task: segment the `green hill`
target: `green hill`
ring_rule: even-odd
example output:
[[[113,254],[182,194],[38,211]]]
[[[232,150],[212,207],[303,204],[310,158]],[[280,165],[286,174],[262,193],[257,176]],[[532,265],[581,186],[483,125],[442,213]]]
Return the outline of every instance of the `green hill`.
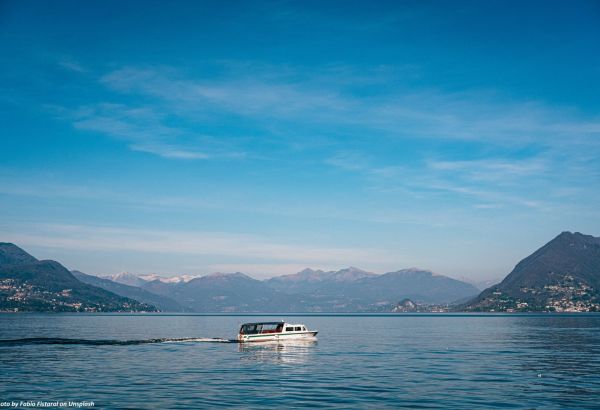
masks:
[[[485,290],[476,298],[464,306],[464,310],[479,311],[600,311],[600,238],[579,233],[563,232],[531,255],[519,262],[510,274],[499,284]]]
[[[91,312],[146,311],[157,311],[154,306],[142,303],[132,299],[122,297],[98,287],[83,283],[77,279],[64,267],[59,262],[48,260],[38,260],[14,244],[6,243],[0,243],[0,311],[43,311],[66,312],[86,311]]]

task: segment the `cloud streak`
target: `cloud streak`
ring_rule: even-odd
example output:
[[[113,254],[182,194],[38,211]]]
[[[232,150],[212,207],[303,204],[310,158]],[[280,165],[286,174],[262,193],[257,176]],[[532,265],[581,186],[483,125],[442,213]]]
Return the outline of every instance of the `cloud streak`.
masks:
[[[314,246],[279,242],[256,235],[226,232],[200,232],[157,230],[81,225],[53,224],[26,224],[15,233],[7,227],[2,229],[4,238],[24,246],[34,246],[75,251],[90,251],[101,252],[105,251],[162,254],[183,254],[195,256],[199,262],[208,256],[243,261],[239,266],[260,264],[264,265],[313,266],[344,266],[348,264],[375,265],[397,261],[399,257],[379,249]]]
[[[557,149],[579,145],[599,151],[600,119],[579,114],[571,108],[549,107],[534,101],[511,101],[492,91],[470,91],[451,93],[433,89],[417,89],[392,70],[357,69],[351,66],[326,66],[319,69],[305,70],[300,67],[234,62],[222,62],[212,66],[212,75],[190,76],[172,67],[123,67],[102,75],[97,81],[112,93],[118,104],[93,102],[74,111],[71,120],[76,129],[99,133],[126,141],[132,150],[155,154],[165,158],[185,160],[256,157],[265,159],[265,145],[272,148],[276,156],[291,155],[299,149],[314,148],[310,141],[319,141],[318,147],[331,146],[324,162],[335,167],[358,167],[357,163],[341,158],[340,151],[350,153],[343,143],[347,140],[380,146],[405,140],[469,141],[495,147],[525,147],[532,144],[541,147]],[[500,162],[496,160],[497,172],[515,172],[508,164],[502,170]],[[437,167],[449,166],[449,160],[441,158]],[[455,171],[461,160],[452,159]],[[365,87],[371,91],[364,94]]]
[[[359,87],[353,86],[355,77],[361,79],[365,75],[350,67],[343,71],[344,79],[330,77],[330,81],[322,81],[325,74],[317,72],[310,75],[303,74],[300,68],[285,67],[284,74],[277,75],[277,67],[245,65],[245,73],[226,71],[216,78],[186,78],[173,69],[140,68],[128,67],[114,71],[102,77],[101,82],[115,91],[148,96],[166,101],[187,113],[223,111],[240,116],[269,120],[304,122],[345,126],[357,126],[376,131],[404,137],[456,139],[521,142],[538,138],[543,132],[547,139],[555,136],[575,133],[581,136],[597,135],[600,131],[600,120],[596,118],[578,118],[572,109],[547,108],[540,101],[507,102],[492,92],[473,91],[458,93],[445,93],[434,90],[418,90],[383,75],[378,80],[376,96],[361,95]]]
[[[72,114],[73,126],[77,129],[104,134],[128,142],[131,149],[135,151],[152,153],[166,158],[187,159],[205,159],[210,156],[200,150],[200,138],[195,137],[181,129],[167,126],[162,123],[162,116],[153,109],[148,107],[136,108],[131,108],[122,104],[97,104],[97,105],[82,107],[76,112]],[[198,141],[190,144],[191,140]]]

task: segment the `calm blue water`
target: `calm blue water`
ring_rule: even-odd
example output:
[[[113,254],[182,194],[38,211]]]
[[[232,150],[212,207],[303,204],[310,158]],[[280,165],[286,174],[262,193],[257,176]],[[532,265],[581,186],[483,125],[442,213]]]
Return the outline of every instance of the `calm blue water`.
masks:
[[[600,408],[600,315],[479,315],[311,316],[282,317],[320,330],[318,343],[309,344],[255,345],[246,347],[235,343],[214,343],[195,341],[131,344],[40,344],[24,341],[0,345],[0,400],[93,401],[96,408],[176,409],[227,406],[240,408],[281,407],[378,408]],[[280,320],[281,316],[225,316],[0,314],[0,340],[43,337],[93,340],[141,340],[165,338],[206,337],[234,338],[240,322],[257,320]]]

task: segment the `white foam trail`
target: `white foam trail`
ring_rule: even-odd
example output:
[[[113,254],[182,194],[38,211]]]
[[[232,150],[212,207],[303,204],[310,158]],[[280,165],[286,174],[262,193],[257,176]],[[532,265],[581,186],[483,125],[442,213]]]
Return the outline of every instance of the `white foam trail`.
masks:
[[[220,338],[178,338],[176,339],[163,339],[162,343],[172,343],[191,342],[195,342],[216,343],[237,343],[237,340],[226,339]]]

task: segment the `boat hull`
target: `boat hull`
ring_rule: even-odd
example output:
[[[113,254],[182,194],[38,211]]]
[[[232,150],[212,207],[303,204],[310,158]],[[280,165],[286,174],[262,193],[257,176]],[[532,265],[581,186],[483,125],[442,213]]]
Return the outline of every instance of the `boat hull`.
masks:
[[[315,339],[318,331],[303,331],[301,332],[280,333],[272,334],[274,333],[264,334],[238,335],[238,341],[242,343],[269,342],[276,341],[308,340]]]

